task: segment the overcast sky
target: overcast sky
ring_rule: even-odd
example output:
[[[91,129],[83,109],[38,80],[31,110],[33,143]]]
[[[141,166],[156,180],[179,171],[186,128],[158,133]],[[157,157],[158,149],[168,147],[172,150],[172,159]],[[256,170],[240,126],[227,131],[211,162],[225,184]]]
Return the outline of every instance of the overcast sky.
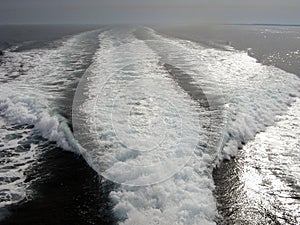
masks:
[[[0,0],[0,23],[4,24],[11,23],[81,23],[103,24],[112,23],[163,24],[173,23],[174,24],[192,24],[213,22],[222,23],[287,23],[300,24],[300,0],[180,0],[80,0]]]

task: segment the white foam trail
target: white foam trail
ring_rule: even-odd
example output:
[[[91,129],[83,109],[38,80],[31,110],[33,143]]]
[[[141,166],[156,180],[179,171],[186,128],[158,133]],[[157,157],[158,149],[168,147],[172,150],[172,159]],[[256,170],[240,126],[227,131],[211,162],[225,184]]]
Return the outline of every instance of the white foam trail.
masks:
[[[147,112],[147,103],[140,100],[144,98],[151,100],[150,96],[163,96],[175,106],[183,120],[183,132],[186,138],[190,138],[191,145],[180,146],[184,149],[193,152],[193,158],[187,162],[186,166],[169,179],[153,186],[141,187],[123,187],[111,193],[111,197],[116,203],[115,210],[116,216],[126,224],[212,224],[217,214],[216,203],[213,194],[214,185],[211,173],[212,165],[215,160],[216,154],[214,149],[204,149],[209,134],[196,123],[204,124],[211,117],[205,115],[206,111],[202,109],[181,89],[175,84],[166,70],[160,65],[160,57],[142,41],[135,38],[129,30],[113,30],[100,35],[101,47],[95,57],[95,61],[91,66],[84,80],[85,87],[80,87],[86,99],[82,101],[82,95],[77,96],[79,105],[76,109],[82,111],[73,118],[74,130],[79,128],[78,139],[82,140],[84,146],[90,147],[85,153],[85,157],[90,164],[99,174],[103,175],[103,166],[112,158],[117,160],[112,160],[113,164],[108,165],[116,170],[110,170],[111,179],[129,185],[151,184],[155,176],[158,177],[165,172],[160,166],[150,172],[142,167],[137,171],[129,173],[125,170],[119,170],[118,163],[138,163],[143,166],[153,163],[153,155],[141,154],[133,157],[132,154],[123,154],[129,150],[119,143],[124,141],[128,145],[143,149],[149,147],[144,141],[143,137],[132,139],[125,125],[128,121],[124,110],[129,106],[126,98],[136,100],[143,109]],[[121,126],[126,132],[121,135],[112,131],[110,113],[113,108],[113,123],[116,127]],[[164,136],[164,130],[159,127],[153,129],[154,137]],[[83,132],[84,130],[100,142],[93,145]],[[126,96],[115,105],[121,107],[116,109],[112,107],[120,94]],[[168,104],[153,106],[149,109],[155,112],[155,107],[168,109]],[[147,120],[155,120],[155,115],[147,113]],[[162,154],[157,156],[158,161],[165,159]],[[175,158],[170,154],[168,159],[172,162]],[[192,138],[196,136],[196,149]],[[166,161],[164,169],[170,169]],[[171,148],[165,148],[165,152],[169,152]],[[143,129],[142,123],[138,128]],[[139,122],[138,118],[132,122]],[[158,104],[160,99],[155,99]],[[167,140],[173,140],[169,136]],[[118,153],[121,148],[122,152]]]
[[[26,143],[32,141],[32,135],[36,132],[46,139],[55,142],[59,147],[76,153],[80,152],[80,148],[73,136],[64,118],[52,113],[45,103],[45,99],[40,99],[36,96],[27,97],[9,97],[3,100],[0,100],[0,112],[2,125],[0,129],[2,146],[0,148],[2,152],[0,172],[0,176],[2,180],[0,183],[1,202],[0,207],[21,201],[22,200],[30,195],[30,191],[28,188],[31,182],[25,182],[26,178],[25,172],[35,163],[40,151],[39,144],[32,144],[28,147],[24,147]],[[28,128],[20,127],[16,127],[16,125],[24,125]],[[35,128],[28,127],[28,125],[33,125]],[[44,141],[39,140],[40,144]]]
[[[107,82],[106,77],[110,75],[120,74],[120,64],[125,68],[135,60],[144,67],[153,69],[152,64],[160,62],[169,63],[181,69],[193,78],[203,89],[208,97],[218,98],[219,94],[214,93],[221,88],[224,96],[224,106],[227,124],[227,129],[221,150],[217,149],[218,145],[210,145],[205,148],[200,148],[198,154],[180,171],[173,177],[164,182],[145,187],[122,187],[114,191],[110,195],[116,205],[114,209],[117,217],[121,220],[120,224],[215,224],[214,220],[218,216],[215,199],[213,195],[214,185],[212,175],[212,168],[218,161],[235,155],[238,148],[248,141],[254,138],[257,132],[263,131],[268,126],[274,123],[276,115],[284,113],[292,102],[299,96],[300,83],[298,78],[294,75],[273,67],[259,64],[245,52],[233,51],[225,51],[205,48],[195,43],[188,41],[168,38],[157,35],[153,30],[144,41],[135,39],[128,31],[110,32],[101,35],[100,40],[103,46],[95,56],[96,63],[91,68],[91,76],[86,80],[91,82],[86,94],[89,104],[83,105],[86,114],[94,114],[92,106],[97,102],[99,84]],[[97,165],[97,155],[88,151],[86,157],[94,168],[101,173],[101,169]],[[101,143],[105,145],[114,144],[114,132],[106,135],[107,139]],[[219,132],[224,125],[216,123],[213,129]],[[164,88],[171,92],[176,86],[171,87],[165,86]],[[86,122],[94,123],[96,121],[87,119]],[[122,72],[120,77],[127,78]],[[98,129],[100,133],[107,130]],[[165,76],[159,71],[160,76]],[[117,91],[116,87],[112,92]],[[152,57],[152,62],[148,57]],[[129,70],[134,73],[134,69]]]
[[[64,118],[54,114],[49,109],[45,103],[45,99],[38,99],[36,96],[31,98],[20,98],[18,97],[8,98],[5,100],[0,102],[0,111],[2,116],[11,124],[30,125],[34,125],[34,129],[36,129],[42,136],[50,141],[56,142],[58,146],[66,150],[72,151],[78,153],[79,153],[79,149],[67,124]]]
[[[153,34],[156,39],[148,41],[150,46],[161,52],[168,52],[168,58],[171,59],[180,57],[185,59],[183,67],[203,88],[208,96],[215,91],[213,87],[216,86],[220,88],[224,96],[224,100],[228,110],[227,114],[227,131],[225,135],[223,150],[220,159],[236,155],[237,149],[241,147],[245,143],[255,137],[256,133],[265,130],[266,126],[273,124],[275,120],[275,116],[284,113],[293,101],[300,96],[299,92],[300,88],[300,80],[296,75],[288,73],[282,70],[272,66],[267,66],[257,63],[255,59],[248,56],[246,52],[238,51],[224,51],[216,49],[208,49],[190,41],[165,38],[157,34]],[[213,85],[212,81],[219,81]]]
[[[107,32],[100,36],[101,47],[95,57],[95,63],[90,67],[88,80],[89,88],[85,93],[87,100],[82,106],[85,114],[92,115],[95,109],[89,106],[96,104],[99,91],[99,84],[107,82],[107,77],[118,74],[120,78],[140,78],[148,78],[147,84],[158,93],[162,91],[175,102],[177,109],[181,107],[180,103],[185,103],[186,107],[182,112],[194,113],[192,101],[168,76],[158,64],[162,60],[178,67],[194,78],[210,98],[218,96],[215,91],[221,88],[225,97],[225,106],[227,113],[228,128],[223,146],[222,152],[214,147],[219,145],[198,146],[195,157],[180,171],[173,177],[166,181],[152,186],[142,187],[121,187],[110,194],[116,204],[114,209],[117,217],[121,219],[123,224],[213,224],[217,216],[216,203],[213,193],[214,187],[212,176],[212,166],[220,159],[227,158],[236,154],[238,148],[268,126],[274,123],[276,115],[281,114],[286,111],[290,103],[299,97],[299,79],[293,75],[272,67],[259,64],[244,52],[208,49],[189,41],[166,38],[153,33],[155,37],[150,40],[137,40],[129,30]],[[78,147],[64,119],[54,114],[48,107],[49,93],[42,90],[54,90],[61,85],[55,85],[51,88],[41,81],[40,77],[44,76],[46,82],[51,82],[55,83],[56,79],[63,82],[69,82],[67,78],[60,78],[59,74],[66,71],[60,69],[61,61],[55,61],[55,57],[61,59],[58,51],[42,53],[41,50],[22,55],[17,53],[11,59],[11,64],[7,63],[5,69],[0,71],[0,77],[5,79],[5,73],[9,67],[13,70],[11,74],[20,74],[16,70],[18,63],[15,59],[19,57],[28,57],[25,72],[30,77],[18,76],[11,84],[7,84],[1,93],[1,111],[6,120],[15,123],[22,123],[33,124],[44,137],[50,140],[55,141],[62,147],[81,152],[91,166],[98,172],[102,173],[100,162],[105,162],[97,151],[86,151]],[[116,144],[116,138],[108,130],[98,127],[100,133],[105,133],[102,143],[104,147]],[[134,86],[128,96],[134,97],[135,93],[139,98],[142,92],[134,91]],[[132,155],[123,154],[121,158],[125,161],[131,159]],[[91,125],[95,122],[91,118],[85,117],[87,125]],[[117,87],[111,91],[117,93],[118,82],[112,83],[110,87]],[[222,124],[216,124],[215,130],[221,130]],[[134,179],[142,179],[138,174],[134,174]],[[111,106],[107,105],[102,110],[100,114]],[[118,121],[121,121],[122,115],[118,115]],[[48,65],[48,61],[57,63]],[[32,57],[39,54],[42,57]],[[58,98],[54,92],[53,98]],[[155,80],[162,82],[155,83]]]
[[[287,220],[284,219],[290,217],[289,224],[298,224],[300,221],[299,213],[300,207],[299,197],[300,177],[299,165],[300,157],[300,144],[299,140],[300,130],[300,99],[297,99],[288,110],[286,114],[276,117],[276,123],[266,128],[265,132],[258,133],[254,140],[248,142],[243,149],[245,157],[242,158],[242,171],[240,175],[240,180],[246,191],[244,192],[246,196],[241,198],[242,204],[249,204],[253,207],[254,211],[263,207],[271,212],[275,211],[278,215],[278,221],[284,224]],[[245,209],[238,209],[236,214],[242,214]],[[259,203],[256,199],[260,199]]]
[[[33,135],[37,133],[49,141],[54,142],[61,148],[80,154],[80,148],[67,124],[67,120],[55,112],[56,107],[55,102],[60,99],[63,90],[69,85],[76,81],[76,72],[83,71],[83,62],[89,53],[87,35],[91,35],[90,31],[74,36],[62,42],[60,47],[53,49],[35,49],[19,52],[7,51],[2,59],[3,60],[0,69],[0,78],[1,86],[0,93],[1,137],[2,143],[0,147],[3,155],[0,170],[0,194],[1,202],[0,207],[14,203],[26,198],[30,194],[28,188],[31,182],[25,182],[26,177],[25,172],[35,162],[40,150],[39,143],[28,146],[27,142],[32,141]]]

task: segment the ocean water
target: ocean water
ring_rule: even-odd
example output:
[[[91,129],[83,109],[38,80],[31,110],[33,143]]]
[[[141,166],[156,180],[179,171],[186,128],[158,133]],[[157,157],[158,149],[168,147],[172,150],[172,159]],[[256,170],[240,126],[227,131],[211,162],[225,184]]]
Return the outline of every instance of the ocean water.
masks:
[[[0,29],[7,35],[2,42],[3,54],[0,59],[0,131],[1,135],[0,200],[0,218],[3,224],[169,224],[295,224],[300,223],[299,156],[300,109],[299,50],[300,29],[293,27],[226,26],[215,30],[205,28],[173,29],[155,29],[139,26],[100,26],[96,27],[67,28],[43,27],[45,34],[34,39],[42,27],[31,27],[30,36],[15,41],[13,33],[29,31],[24,27],[5,27]]]

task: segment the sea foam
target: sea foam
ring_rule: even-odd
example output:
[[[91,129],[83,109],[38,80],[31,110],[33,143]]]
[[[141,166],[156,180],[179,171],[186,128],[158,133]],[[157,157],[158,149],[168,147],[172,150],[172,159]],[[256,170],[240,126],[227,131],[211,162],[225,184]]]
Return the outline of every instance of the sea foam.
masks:
[[[119,58],[120,54],[128,54],[130,60],[136,59],[130,54],[135,53],[138,57],[139,62],[142,66],[145,58],[150,56],[154,57],[150,64],[147,58],[148,68],[152,68],[152,63],[156,63],[159,68],[164,62],[175,66],[193,78],[196,83],[201,86],[204,92],[210,100],[213,123],[211,128],[216,132],[211,136],[212,141],[196,150],[193,159],[187,163],[185,167],[168,180],[154,185],[142,187],[130,187],[122,186],[110,194],[116,205],[114,209],[117,217],[125,224],[215,224],[215,220],[218,216],[215,199],[213,194],[214,186],[212,175],[213,168],[222,160],[235,156],[239,148],[255,137],[257,133],[265,130],[267,126],[274,124],[277,115],[285,113],[293,101],[299,97],[299,80],[296,76],[271,66],[265,66],[258,63],[245,52],[230,49],[225,51],[204,47],[197,43],[158,35],[153,30],[145,29],[146,35],[137,39],[135,31],[120,34],[114,31],[103,34],[100,39],[104,47],[97,52],[98,61],[93,68],[94,72],[91,81],[98,77],[99,82],[93,82],[88,95],[93,99],[98,93],[91,94],[93,87],[97,89],[97,84],[109,74],[119,73],[117,65],[122,64],[126,67],[128,62],[126,56]],[[169,90],[177,86],[169,87],[163,87]],[[146,56],[138,54],[141,50]],[[221,103],[224,107],[216,107]],[[145,75],[141,72],[140,77]],[[167,75],[160,72],[162,76]]]

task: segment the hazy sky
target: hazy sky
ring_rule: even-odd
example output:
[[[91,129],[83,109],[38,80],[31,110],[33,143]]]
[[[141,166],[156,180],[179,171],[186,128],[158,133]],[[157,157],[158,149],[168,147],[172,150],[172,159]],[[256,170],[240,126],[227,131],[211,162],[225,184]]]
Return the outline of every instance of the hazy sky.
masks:
[[[4,24],[9,23],[91,23],[95,24],[110,23],[148,23],[153,24],[166,23],[183,24],[215,22],[224,23],[300,23],[300,0],[199,0],[101,0],[0,0],[0,23]]]

